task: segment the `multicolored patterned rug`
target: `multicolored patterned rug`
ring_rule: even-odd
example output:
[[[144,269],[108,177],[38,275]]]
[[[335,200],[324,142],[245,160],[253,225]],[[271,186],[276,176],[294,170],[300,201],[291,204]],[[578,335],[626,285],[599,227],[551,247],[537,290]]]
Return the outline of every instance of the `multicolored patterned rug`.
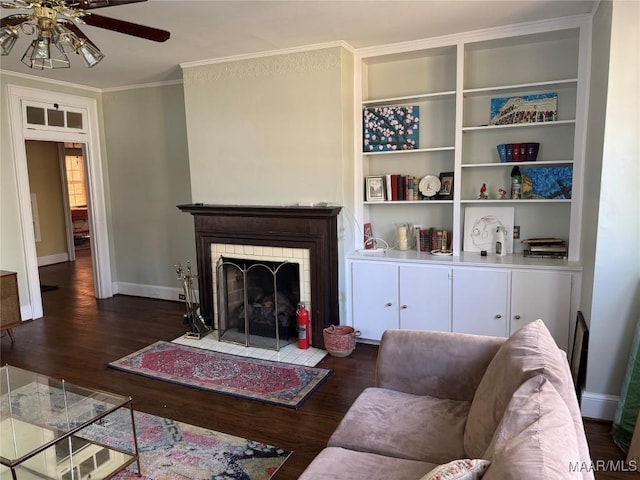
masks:
[[[332,370],[283,363],[236,356],[163,341],[159,341],[151,345],[114,362],[109,363],[108,366],[128,372],[207,390],[294,408],[298,408],[329,375]]]
[[[261,443],[136,411],[134,413],[142,476],[137,476],[137,464],[133,464],[112,478],[118,480],[269,480],[293,452]],[[128,451],[132,451],[132,440],[130,424],[130,412],[126,409],[121,409],[81,431],[80,436],[98,443]]]

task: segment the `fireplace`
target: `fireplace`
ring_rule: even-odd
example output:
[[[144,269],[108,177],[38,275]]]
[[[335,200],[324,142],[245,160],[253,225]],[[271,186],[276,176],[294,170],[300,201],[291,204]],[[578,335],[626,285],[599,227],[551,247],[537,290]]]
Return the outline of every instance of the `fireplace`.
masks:
[[[244,261],[247,267],[254,262],[275,265],[283,262],[297,264],[299,271],[299,300],[307,305],[310,312],[310,335],[311,345],[317,348],[324,348],[322,330],[332,324],[339,324],[338,289],[337,217],[342,207],[332,206],[306,207],[290,206],[285,207],[189,204],[177,206],[184,212],[191,213],[194,217],[196,248],[201,314],[209,325],[219,328],[220,315],[229,313],[219,311],[219,303],[216,292],[218,281],[217,266],[221,258],[230,262]],[[230,282],[226,276],[224,282]]]

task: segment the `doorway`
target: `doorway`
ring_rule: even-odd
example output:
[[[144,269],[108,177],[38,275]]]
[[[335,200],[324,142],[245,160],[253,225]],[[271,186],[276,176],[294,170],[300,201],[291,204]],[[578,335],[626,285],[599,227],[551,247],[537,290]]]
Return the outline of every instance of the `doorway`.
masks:
[[[29,304],[24,318],[39,318],[43,316],[42,298],[39,277],[27,163],[26,140],[38,140],[56,142],[77,142],[85,145],[86,177],[89,193],[88,203],[91,207],[88,220],[91,237],[90,247],[92,260],[95,297],[106,298],[113,296],[105,198],[105,185],[103,179],[97,101],[92,98],[69,95],[37,89],[9,85],[9,109],[13,139],[13,148],[18,196],[18,206],[21,223],[22,244]]]
[[[40,281],[40,292],[45,294],[61,287],[46,273],[62,269],[74,269],[72,265],[60,265],[65,263],[74,262],[79,256],[84,264],[83,271],[92,273],[90,241],[91,235],[89,222],[88,187],[86,183],[86,174],[84,156],[84,147],[83,143],[26,140],[27,165],[32,208],[36,250]],[[89,275],[68,278],[83,285],[67,285],[61,286],[81,289],[94,297],[93,283]],[[43,301],[50,297],[43,295]],[[56,268],[46,268],[55,264]]]

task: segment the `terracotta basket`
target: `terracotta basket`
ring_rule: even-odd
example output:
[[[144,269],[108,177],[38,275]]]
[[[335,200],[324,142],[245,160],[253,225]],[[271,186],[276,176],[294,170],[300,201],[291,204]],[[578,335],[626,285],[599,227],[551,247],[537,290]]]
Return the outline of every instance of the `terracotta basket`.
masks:
[[[355,348],[356,338],[362,333],[349,326],[332,325],[322,330],[325,346],[330,355],[337,357],[345,357],[350,355]]]

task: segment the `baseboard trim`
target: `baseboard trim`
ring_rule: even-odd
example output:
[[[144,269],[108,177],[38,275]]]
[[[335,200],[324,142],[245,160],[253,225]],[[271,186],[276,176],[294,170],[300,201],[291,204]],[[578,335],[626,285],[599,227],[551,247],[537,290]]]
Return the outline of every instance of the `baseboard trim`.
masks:
[[[587,392],[584,392],[582,396],[581,405],[581,412],[583,417],[606,420],[610,421],[614,419],[615,414],[619,400],[618,396]]]
[[[65,262],[69,261],[69,254],[67,252],[46,256],[37,257],[37,263],[39,267],[44,266]]]
[[[120,282],[113,282],[113,289],[114,293],[126,295],[159,299],[173,301],[179,301],[179,294],[183,293],[181,288],[168,287]]]

